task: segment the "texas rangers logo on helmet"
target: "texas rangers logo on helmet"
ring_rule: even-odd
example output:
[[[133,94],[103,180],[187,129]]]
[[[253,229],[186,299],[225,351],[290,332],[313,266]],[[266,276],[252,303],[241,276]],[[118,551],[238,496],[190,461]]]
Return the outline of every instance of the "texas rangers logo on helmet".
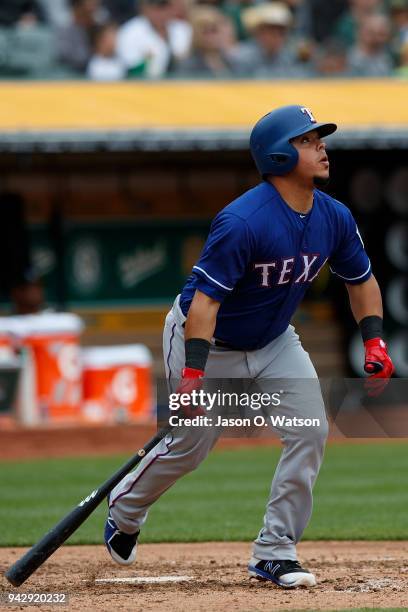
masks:
[[[316,119],[315,119],[313,114],[311,110],[310,109],[306,107],[303,107],[300,109],[303,114],[307,115],[312,123],[316,123]]]

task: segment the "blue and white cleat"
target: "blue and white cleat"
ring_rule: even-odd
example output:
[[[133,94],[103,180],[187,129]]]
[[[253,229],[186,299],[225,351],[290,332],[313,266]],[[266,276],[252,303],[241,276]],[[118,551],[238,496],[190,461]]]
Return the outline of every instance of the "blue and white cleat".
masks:
[[[249,575],[260,580],[269,580],[281,587],[286,588],[295,588],[300,586],[307,587],[312,587],[316,586],[316,581],[315,576],[301,566],[298,561],[286,560],[260,560],[252,557],[248,566]]]
[[[133,534],[127,534],[119,530],[115,522],[109,512],[109,515],[105,525],[104,537],[106,546],[113,560],[117,563],[124,566],[132,564],[136,560],[137,540],[140,530]]]

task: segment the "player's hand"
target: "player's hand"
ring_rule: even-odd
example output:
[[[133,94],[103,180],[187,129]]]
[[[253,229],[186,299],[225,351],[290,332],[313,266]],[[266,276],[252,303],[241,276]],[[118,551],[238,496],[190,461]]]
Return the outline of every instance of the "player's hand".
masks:
[[[364,342],[365,350],[365,360],[364,369],[370,375],[365,381],[364,385],[369,397],[376,397],[380,395],[388,384],[388,382],[395,370],[391,359],[387,351],[387,344],[380,338],[374,338]]]
[[[177,394],[190,394],[194,390],[198,391],[202,389],[202,382],[204,375],[204,371],[192,368],[183,368],[181,381],[176,391]],[[185,417],[190,418],[205,414],[205,410],[200,407],[192,405],[181,406],[180,409]]]

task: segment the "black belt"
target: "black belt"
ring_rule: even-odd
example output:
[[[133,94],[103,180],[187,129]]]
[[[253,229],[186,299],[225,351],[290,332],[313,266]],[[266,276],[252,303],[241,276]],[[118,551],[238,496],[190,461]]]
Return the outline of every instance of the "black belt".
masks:
[[[225,348],[231,350],[241,350],[232,346],[228,343],[214,338],[214,345],[218,347]]]

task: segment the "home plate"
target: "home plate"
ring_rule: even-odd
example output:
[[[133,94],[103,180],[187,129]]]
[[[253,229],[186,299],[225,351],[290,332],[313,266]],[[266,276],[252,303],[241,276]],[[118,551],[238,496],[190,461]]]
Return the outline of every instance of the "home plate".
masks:
[[[188,576],[172,576],[144,577],[127,577],[95,579],[95,583],[121,583],[132,584],[155,583],[169,583],[180,582],[190,580],[194,577]]]

